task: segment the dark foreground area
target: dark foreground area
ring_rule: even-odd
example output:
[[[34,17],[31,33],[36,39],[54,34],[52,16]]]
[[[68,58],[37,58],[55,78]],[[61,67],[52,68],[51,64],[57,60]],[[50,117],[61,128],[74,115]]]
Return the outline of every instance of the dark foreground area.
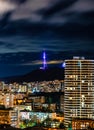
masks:
[[[63,80],[64,78],[64,68],[54,67],[52,68],[48,68],[44,70],[42,69],[38,69],[31,72],[27,74],[20,76],[15,76],[3,78],[0,79],[1,80],[7,82],[8,83],[12,82],[10,83],[17,82],[17,83],[28,82],[41,81],[45,81],[43,80],[48,81],[57,80],[55,79],[59,80]]]
[[[0,130],[65,130],[63,129],[59,129],[53,128],[49,128],[37,127],[30,128],[32,127],[30,127],[22,129],[18,128],[9,127],[7,128],[0,128]]]
[[[48,128],[41,126],[28,127],[23,129],[19,128],[15,128],[7,124],[0,124],[0,130],[65,130],[66,128],[61,127],[63,128]]]

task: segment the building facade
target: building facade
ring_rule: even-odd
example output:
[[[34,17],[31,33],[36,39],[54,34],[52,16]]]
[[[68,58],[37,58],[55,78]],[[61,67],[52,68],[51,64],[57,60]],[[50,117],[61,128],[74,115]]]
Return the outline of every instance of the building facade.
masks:
[[[72,118],[76,117],[77,118],[83,118],[94,119],[94,60],[86,60],[83,56],[82,58],[76,57],[74,57],[74,58],[70,60],[66,60],[65,63],[66,64],[65,71],[65,86],[64,93],[65,91],[64,100],[64,122],[67,127],[70,122],[71,124]]]
[[[3,124],[1,125],[6,125],[4,124],[9,125],[13,127],[18,127],[18,111],[17,110],[13,110],[5,109],[6,110],[2,109],[4,110],[0,110],[0,125]]]
[[[83,130],[81,129],[86,130],[94,130],[94,119],[90,119],[80,118],[82,119],[78,118],[74,118],[72,121],[72,130]]]

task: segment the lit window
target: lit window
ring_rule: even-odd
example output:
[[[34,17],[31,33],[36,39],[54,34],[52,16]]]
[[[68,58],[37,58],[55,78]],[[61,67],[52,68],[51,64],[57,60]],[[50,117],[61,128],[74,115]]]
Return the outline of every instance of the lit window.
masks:
[[[67,86],[67,90],[70,90],[69,86],[68,88]]]
[[[70,79],[71,78],[74,76],[70,75]]]
[[[82,80],[82,83],[84,83],[84,80]]]
[[[84,102],[82,102],[82,107],[84,107]]]
[[[76,75],[76,80],[78,80],[78,75]]]
[[[78,61],[78,66],[81,67],[81,63],[82,62]]]
[[[82,98],[86,97],[84,96],[86,95],[82,95]]]
[[[69,97],[69,100],[72,100],[72,97]]]

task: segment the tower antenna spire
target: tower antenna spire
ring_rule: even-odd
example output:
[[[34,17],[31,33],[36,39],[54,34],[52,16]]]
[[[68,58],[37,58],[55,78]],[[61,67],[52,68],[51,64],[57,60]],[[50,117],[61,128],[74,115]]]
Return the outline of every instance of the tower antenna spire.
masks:
[[[46,69],[47,67],[46,57],[46,53],[44,49],[43,54],[43,69]]]
[[[47,67],[46,54],[45,50],[43,50],[42,55],[42,67],[39,68],[45,70]]]

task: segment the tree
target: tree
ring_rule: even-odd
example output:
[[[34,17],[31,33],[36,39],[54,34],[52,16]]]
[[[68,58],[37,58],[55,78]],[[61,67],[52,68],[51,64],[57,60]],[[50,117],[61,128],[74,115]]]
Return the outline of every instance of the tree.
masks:
[[[64,123],[62,121],[59,126],[60,129],[64,129],[65,127]]]
[[[68,130],[72,130],[72,124],[71,121],[68,125]]]

